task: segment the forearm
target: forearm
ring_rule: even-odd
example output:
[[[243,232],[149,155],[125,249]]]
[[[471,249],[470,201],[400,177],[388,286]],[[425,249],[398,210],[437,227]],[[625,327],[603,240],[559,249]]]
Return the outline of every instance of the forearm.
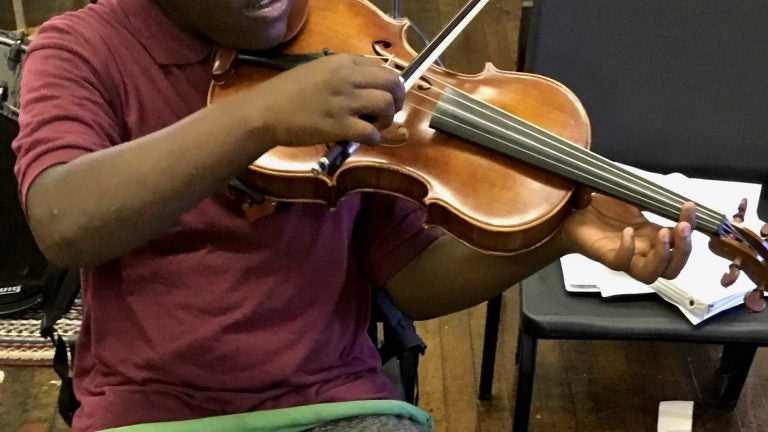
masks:
[[[243,126],[244,119],[232,114],[230,110],[214,105],[162,130],[142,138],[81,157],[69,163],[52,167],[41,174],[32,184],[27,196],[27,209],[32,230],[44,254],[57,265],[74,267],[90,266],[113,258],[151,238],[200,201],[226,185],[227,181],[242,172],[248,164],[271,146],[269,137],[254,142],[259,126],[255,125],[250,129]]]
[[[562,255],[563,249],[558,236],[554,236],[536,248],[510,256],[502,256],[485,254],[467,246],[453,237],[446,235],[435,242],[390,281],[386,288],[397,306],[408,316],[418,320],[429,319],[462,310],[483,302],[499,294],[521,280],[534,273]]]

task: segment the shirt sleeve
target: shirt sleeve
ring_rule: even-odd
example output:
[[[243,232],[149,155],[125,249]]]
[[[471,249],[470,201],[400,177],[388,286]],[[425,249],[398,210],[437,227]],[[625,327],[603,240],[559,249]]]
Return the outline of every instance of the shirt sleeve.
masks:
[[[19,125],[20,131],[12,146],[17,158],[14,169],[19,185],[19,192],[22,205],[26,209],[26,196],[30,185],[41,172],[54,165],[69,162],[82,155],[119,143],[118,115],[108,101],[116,99],[110,94],[106,69],[101,60],[109,54],[97,48],[98,40],[90,40],[69,30],[73,26],[65,20],[54,19],[42,27],[30,45],[23,65],[22,74]]]
[[[425,212],[422,207],[408,200],[385,194],[368,194],[359,222],[361,235],[358,242],[363,270],[374,287],[382,287],[435,240],[444,234],[439,227],[425,227]]]

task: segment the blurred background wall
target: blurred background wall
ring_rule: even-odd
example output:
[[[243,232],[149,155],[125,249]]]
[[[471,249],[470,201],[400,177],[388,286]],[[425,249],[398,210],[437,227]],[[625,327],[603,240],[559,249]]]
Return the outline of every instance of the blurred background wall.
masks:
[[[75,10],[90,2],[87,0],[21,0],[27,27],[36,27],[49,18],[67,11]],[[9,30],[17,30],[17,26],[13,6],[14,0],[0,0],[0,29]]]

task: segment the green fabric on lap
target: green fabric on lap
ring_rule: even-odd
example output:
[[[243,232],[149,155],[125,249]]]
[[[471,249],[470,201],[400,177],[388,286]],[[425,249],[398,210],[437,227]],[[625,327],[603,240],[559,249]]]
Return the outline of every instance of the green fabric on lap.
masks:
[[[430,415],[413,405],[398,400],[367,400],[363,401],[355,401],[319,404],[220,416],[189,420],[141,424],[108,429],[103,432],[279,432],[298,432],[336,420],[364,415],[394,415],[408,418],[430,429],[433,427]]]

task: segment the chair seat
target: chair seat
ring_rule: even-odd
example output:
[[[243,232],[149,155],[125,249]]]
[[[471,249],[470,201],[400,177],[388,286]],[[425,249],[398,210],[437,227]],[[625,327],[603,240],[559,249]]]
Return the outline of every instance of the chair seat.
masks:
[[[629,299],[609,300],[597,295],[571,294],[565,290],[560,262],[556,261],[521,283],[521,324],[526,331],[542,339],[580,339],[657,340],[714,343],[749,343],[765,346],[768,339],[768,313],[750,313],[743,307],[736,307],[715,316],[697,326],[692,325],[682,314],[679,309],[655,295],[633,296]]]

